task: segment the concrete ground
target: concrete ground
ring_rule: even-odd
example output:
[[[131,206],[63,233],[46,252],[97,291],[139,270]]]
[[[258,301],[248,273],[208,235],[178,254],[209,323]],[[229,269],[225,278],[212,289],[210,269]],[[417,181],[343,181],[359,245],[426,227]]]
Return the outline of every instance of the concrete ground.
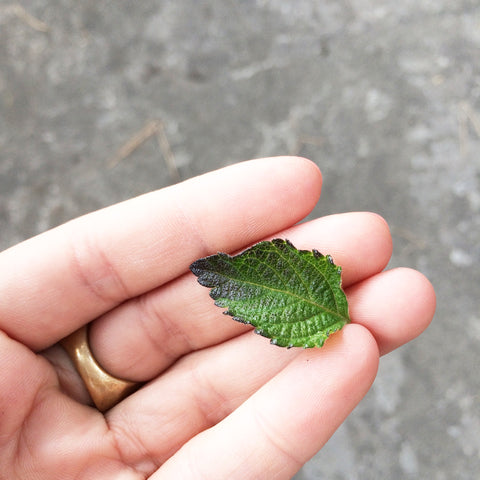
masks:
[[[417,340],[384,358],[373,389],[322,451],[294,478],[301,480],[325,478],[340,480],[387,479],[472,480],[480,473],[480,77],[480,5],[478,0],[259,0],[198,2],[194,0],[153,1],[0,0],[0,247],[5,247],[85,212],[243,159],[289,153],[310,157],[324,173],[324,194],[313,216],[351,210],[373,210],[383,215],[390,223],[395,241],[391,266],[408,265],[423,271],[434,283],[438,297],[438,310],[432,326]]]

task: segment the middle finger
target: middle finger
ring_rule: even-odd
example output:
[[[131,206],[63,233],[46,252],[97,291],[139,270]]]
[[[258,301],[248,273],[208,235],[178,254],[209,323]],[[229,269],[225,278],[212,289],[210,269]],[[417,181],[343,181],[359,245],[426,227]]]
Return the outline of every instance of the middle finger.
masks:
[[[219,343],[245,332],[251,327],[226,319],[208,296],[208,290],[200,288],[192,274],[186,274],[158,289],[126,302],[93,322],[90,332],[90,342],[93,353],[102,366],[113,375],[137,381],[145,381],[153,378],[185,354]],[[343,287],[347,287],[380,272],[388,263],[391,253],[391,238],[385,221],[377,215],[366,213],[349,213],[329,216],[296,226],[277,235],[289,239],[299,248],[315,248],[326,254],[332,255],[336,263],[342,266]]]

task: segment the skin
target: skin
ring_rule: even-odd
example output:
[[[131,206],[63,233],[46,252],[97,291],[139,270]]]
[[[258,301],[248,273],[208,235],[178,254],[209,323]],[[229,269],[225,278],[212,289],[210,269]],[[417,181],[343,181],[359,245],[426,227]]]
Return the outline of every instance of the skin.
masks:
[[[237,164],[81,217],[0,253],[0,479],[158,479],[290,479],[325,443],[367,392],[375,377],[380,356],[415,338],[426,328],[434,315],[435,297],[432,286],[423,275],[406,267],[384,271],[393,249],[388,227],[383,219],[373,213],[350,213],[330,216],[298,224],[314,207],[320,196],[322,178],[317,166],[303,158],[281,157]],[[330,337],[322,349],[280,349],[222,314],[187,268],[197,258],[220,251],[234,253],[258,241],[275,237],[289,238],[298,248],[313,249],[330,254],[343,269],[343,284],[349,301],[352,323]],[[90,345],[98,361],[112,374],[145,383],[141,389],[104,414],[91,407],[87,393],[58,341],[90,321]]]

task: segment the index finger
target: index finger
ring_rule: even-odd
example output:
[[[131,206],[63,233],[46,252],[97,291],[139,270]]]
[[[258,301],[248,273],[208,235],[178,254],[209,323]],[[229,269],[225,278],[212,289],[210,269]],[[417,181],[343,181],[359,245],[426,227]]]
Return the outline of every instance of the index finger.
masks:
[[[166,283],[185,271],[193,260],[220,250],[232,251],[292,225],[308,214],[317,202],[321,188],[321,174],[311,161],[295,157],[280,157],[240,163],[122,203],[79,218],[0,253],[0,329],[35,350],[44,349],[86,323],[124,301]]]

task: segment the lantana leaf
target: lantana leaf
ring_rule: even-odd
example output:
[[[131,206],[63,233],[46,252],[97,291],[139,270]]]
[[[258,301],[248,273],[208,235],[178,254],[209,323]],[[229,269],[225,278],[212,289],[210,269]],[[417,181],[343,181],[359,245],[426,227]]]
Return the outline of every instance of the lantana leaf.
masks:
[[[254,326],[256,333],[271,339],[272,344],[284,347],[321,347],[330,334],[340,329],[349,322],[348,303],[341,285],[341,267],[334,264],[332,257],[328,255],[323,255],[317,251],[298,250],[287,240],[275,239],[271,241],[263,241],[235,256],[220,253],[197,260],[189,267],[197,277],[200,284],[211,289],[210,294],[216,305],[227,309],[224,313],[230,315],[234,320]]]

